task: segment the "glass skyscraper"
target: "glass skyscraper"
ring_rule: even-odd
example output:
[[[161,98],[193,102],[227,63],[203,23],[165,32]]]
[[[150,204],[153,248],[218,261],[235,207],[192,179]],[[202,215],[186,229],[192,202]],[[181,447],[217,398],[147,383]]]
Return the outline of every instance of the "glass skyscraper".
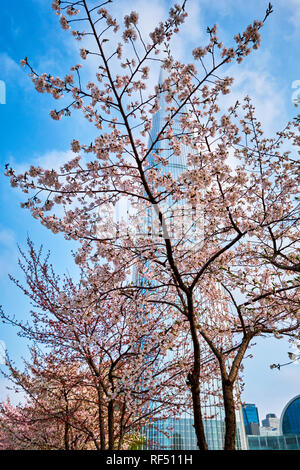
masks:
[[[243,412],[245,423],[245,425],[249,423],[253,423],[254,422],[258,424],[259,426],[259,419],[258,410],[255,404],[250,404],[246,403],[242,405]]]
[[[193,417],[182,416],[178,418],[172,418],[161,420],[148,426],[144,430],[147,444],[146,448],[150,449],[181,450],[198,450],[196,435],[193,426]],[[218,420],[216,418],[204,420],[204,427],[207,444],[210,450],[222,450],[224,446],[225,428],[224,414],[222,412]],[[240,450],[246,449],[247,447],[243,424],[239,419],[240,413],[237,412],[236,448]],[[206,406],[211,406],[207,401]]]
[[[257,408],[255,404],[247,404],[247,403],[242,405],[242,407],[244,422],[246,434],[251,435],[258,435],[260,434],[259,429],[259,417]]]
[[[152,449],[163,449],[170,450],[174,449],[185,450],[189,450],[198,449],[196,437],[193,425],[192,410],[191,413],[182,413],[177,418],[162,419],[151,424],[151,423],[143,430],[146,440],[146,444],[145,448]],[[202,400],[203,404],[203,415],[208,417],[211,416],[215,418],[207,418],[204,422],[205,433],[209,449],[216,450],[223,450],[225,430],[224,410],[217,392],[220,388],[221,383],[219,379],[213,379],[206,387],[205,399]],[[187,168],[188,162],[187,163],[188,154],[195,153],[192,149],[181,143],[181,153],[179,156],[173,154],[171,150],[166,149],[165,141],[159,141],[153,146],[153,151],[163,150],[163,157],[168,159],[168,164],[160,167],[161,173],[170,173],[174,179],[179,177]],[[152,126],[149,142],[150,147],[155,140],[158,133],[165,123],[165,119],[167,115],[165,100],[161,98],[160,109],[153,117]],[[243,422],[241,407],[236,413],[237,422],[236,445],[237,449],[247,449],[247,442]],[[179,117],[173,120],[172,128],[174,133],[180,133],[181,129]],[[135,272],[135,282],[141,284],[145,281],[144,276],[140,273]],[[150,213],[144,218],[144,224],[149,226],[152,222]],[[191,230],[188,235],[186,241],[188,243],[193,242],[192,238],[195,231]],[[148,164],[150,168],[154,164],[154,160],[151,153],[148,158]],[[170,195],[166,204],[171,206],[174,204]],[[161,71],[159,84],[163,81],[162,71]],[[149,233],[147,227],[144,226],[145,233]],[[182,113],[188,112],[184,107]]]

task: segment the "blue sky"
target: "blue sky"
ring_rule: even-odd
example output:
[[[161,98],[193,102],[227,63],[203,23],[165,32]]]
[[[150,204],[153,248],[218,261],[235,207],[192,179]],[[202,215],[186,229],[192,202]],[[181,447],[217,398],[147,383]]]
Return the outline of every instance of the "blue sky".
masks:
[[[73,41],[70,34],[61,30],[57,18],[51,9],[51,0],[27,0],[22,2],[5,2],[1,9],[0,48],[0,78],[6,85],[6,104],[0,104],[1,146],[0,202],[1,206],[0,231],[0,302],[5,310],[21,318],[26,318],[29,304],[7,278],[8,271],[17,276],[17,244],[24,248],[28,233],[36,244],[42,244],[53,253],[53,261],[60,272],[74,269],[70,252],[74,244],[64,240],[63,236],[50,233],[21,208],[22,194],[11,188],[3,173],[5,163],[10,163],[24,169],[32,163],[48,166],[55,166],[69,156],[70,142],[73,138],[88,142],[92,135],[89,126],[77,115],[59,122],[53,121],[49,116],[49,112],[55,105],[50,97],[36,92],[25,72],[19,65],[19,61],[26,56],[38,71],[58,75],[66,73],[73,64],[81,62],[77,48],[79,44]],[[274,11],[263,30],[261,48],[239,66],[230,65],[227,73],[236,79],[231,98],[232,102],[248,93],[253,99],[267,134],[279,129],[297,113],[292,101],[292,94],[299,91],[291,87],[300,77],[297,45],[300,39],[300,0],[273,0]],[[258,404],[261,418],[268,412],[280,413],[286,402],[295,395],[300,393],[300,363],[279,371],[270,370],[269,365],[274,362],[286,362],[289,346],[282,341],[260,339],[251,352],[255,358],[245,360],[244,388],[243,399]],[[190,15],[179,39],[175,41],[176,54],[182,59],[190,60],[192,48],[204,43],[206,26],[219,25],[220,35],[227,45],[235,33],[242,31],[254,19],[262,19],[268,2],[261,0],[191,0],[187,2]],[[136,0],[131,2],[130,9],[140,12],[142,29],[149,32],[166,13],[171,3],[167,0]],[[16,331],[8,326],[1,326],[0,340],[5,342],[11,357],[17,361],[26,353],[26,342],[16,335]],[[115,0],[113,7],[117,15],[128,13],[126,0]],[[0,394],[2,398],[6,395],[4,384],[0,380]]]

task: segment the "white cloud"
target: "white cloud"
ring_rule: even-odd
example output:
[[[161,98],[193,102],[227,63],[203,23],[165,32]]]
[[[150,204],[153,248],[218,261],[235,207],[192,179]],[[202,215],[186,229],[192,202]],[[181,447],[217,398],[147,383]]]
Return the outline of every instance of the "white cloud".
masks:
[[[41,168],[58,170],[65,163],[75,157],[75,154],[70,150],[66,151],[62,151],[52,150],[42,155],[34,157],[28,161],[21,163],[16,162],[12,156],[10,160],[10,163],[16,171],[16,174],[23,173],[29,169],[30,165],[36,166],[40,166]]]
[[[168,12],[167,3],[159,0],[135,0],[130,2],[130,7],[127,1],[119,2],[114,4],[113,12],[118,18],[123,19],[124,16],[132,11],[137,11],[139,14],[139,26],[145,37],[148,37],[149,33],[154,30],[158,23],[166,19]]]
[[[5,364],[6,347],[5,342],[1,340],[0,341],[0,365],[3,364],[1,365]]]
[[[188,15],[184,23],[180,26],[180,30],[179,34],[174,35],[171,42],[171,46],[174,57],[180,60],[184,61],[191,48],[192,49],[200,44],[203,37],[204,25],[201,15],[200,5],[197,0],[191,0],[187,5],[187,9]]]
[[[278,1],[279,6],[289,11],[289,19],[290,23],[294,26],[295,30],[294,31],[295,33],[299,31],[300,17],[300,4],[299,0],[275,0],[275,7]]]
[[[24,88],[28,88],[31,84],[27,76],[22,69],[21,65],[14,60],[5,52],[0,52],[1,73],[0,78],[5,81],[12,83],[17,83],[20,87],[20,85]]]
[[[5,78],[12,75],[16,75],[15,74],[20,72],[20,66],[6,53],[0,53],[1,69],[1,77]]]
[[[71,150],[67,151],[61,151],[53,150],[48,152],[43,155],[35,157],[27,161],[20,163],[15,161],[13,157],[10,160],[10,164],[14,169],[17,174],[23,174],[28,171],[31,165],[37,167],[50,170],[52,169],[58,171],[60,167],[76,156]],[[9,231],[0,232],[0,277],[10,272],[10,266],[16,266],[17,256],[18,256],[15,239],[11,237],[11,243],[7,243],[10,233]],[[64,213],[64,206],[60,205],[55,207],[55,215],[60,218]],[[16,200],[24,202],[24,195],[22,191],[14,191],[14,196]],[[1,239],[4,240],[6,248],[1,248]],[[12,247],[8,250],[8,246],[14,244],[14,251]],[[73,204],[68,206],[70,210],[73,206]]]
[[[0,279],[8,275],[11,269],[11,267],[16,265],[17,258],[17,254],[16,239],[14,232],[8,229],[0,230]]]
[[[267,135],[272,134],[277,131],[285,124],[288,119],[287,110],[287,105],[283,90],[280,88],[279,83],[267,70],[262,59],[253,67],[233,65],[228,71],[228,75],[234,77],[234,82],[231,93],[223,100],[228,105],[232,105],[238,100],[241,102],[246,95],[250,97],[256,109],[256,116],[262,122],[263,128]]]
[[[43,167],[41,168],[57,169],[68,161],[75,157],[75,155],[71,150],[65,151],[59,151],[53,150],[49,152],[48,152],[34,160],[34,164]]]
[[[11,246],[15,241],[15,237],[14,233],[10,230],[4,230],[0,231],[0,244],[2,244],[7,246]]]

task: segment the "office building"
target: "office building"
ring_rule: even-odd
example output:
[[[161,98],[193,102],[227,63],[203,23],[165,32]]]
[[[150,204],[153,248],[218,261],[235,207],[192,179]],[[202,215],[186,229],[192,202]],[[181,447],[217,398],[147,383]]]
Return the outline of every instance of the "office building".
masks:
[[[257,408],[255,404],[244,403],[246,404],[242,404],[242,408],[244,421],[245,429],[247,435],[258,435],[260,434],[259,423],[259,417]]]
[[[280,425],[280,420],[281,419],[277,418],[276,414],[272,413],[268,413],[270,414],[267,414],[265,419],[262,420],[262,426],[268,428],[274,428],[279,429]]]
[[[265,419],[262,420],[262,427],[260,427],[260,435],[263,436],[273,436],[280,435],[280,420],[274,413],[271,413],[267,414]]]
[[[192,413],[182,413],[175,419],[162,419],[152,424],[151,423],[143,430],[146,438],[146,448],[151,449],[164,449],[169,450],[176,449],[187,450],[198,449],[193,423]],[[205,433],[209,449],[220,450],[224,447],[225,424],[224,410],[217,392],[220,388],[220,379],[213,379],[206,387],[202,413],[208,417],[204,423]],[[167,151],[165,141],[155,143],[153,150],[156,152],[164,147],[163,157],[168,159],[168,164],[160,168],[161,172],[166,174],[169,173],[174,177],[178,178],[187,168],[188,153],[195,152],[182,143],[181,148],[181,153],[179,156],[174,154],[171,149]],[[165,100],[161,99],[159,112],[155,114],[153,119],[149,142],[150,146],[155,140],[158,133],[165,123],[166,111],[166,105]],[[246,449],[247,442],[243,424],[243,419],[241,409],[236,412],[237,418],[237,423],[236,444],[238,449]],[[184,239],[185,246],[192,244],[194,239],[199,239],[199,231],[201,227],[196,226],[197,222],[195,222],[194,227]],[[144,231],[149,234],[149,225],[153,227],[152,215],[150,211],[144,219]],[[181,129],[178,116],[173,122],[173,129],[174,133],[180,133]],[[154,160],[153,156],[149,155],[148,162],[149,168],[157,165]],[[173,208],[174,202],[169,195],[166,205]],[[135,281],[146,279],[142,274],[136,275]],[[182,108],[182,113],[186,113],[186,109]],[[196,220],[202,220],[200,215]],[[162,82],[162,73],[159,81]]]

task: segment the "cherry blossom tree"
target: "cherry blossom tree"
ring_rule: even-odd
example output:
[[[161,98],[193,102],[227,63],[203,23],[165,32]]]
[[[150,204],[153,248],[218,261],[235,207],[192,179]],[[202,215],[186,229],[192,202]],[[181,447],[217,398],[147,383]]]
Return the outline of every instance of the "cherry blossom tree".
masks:
[[[30,324],[1,313],[3,320],[19,328],[22,336],[34,341],[31,360],[26,362],[25,372],[20,372],[8,358],[9,372],[6,377],[27,395],[26,405],[11,411],[11,403],[1,404],[5,423],[10,423],[11,431],[6,428],[6,434],[15,430],[16,439],[23,440],[23,425],[28,424],[28,433],[38,433],[30,444],[30,436],[23,444],[40,448],[47,440],[50,446],[69,450],[78,448],[117,449],[128,447],[149,420],[154,423],[190,406],[189,400],[182,391],[190,356],[186,356],[184,349],[184,337],[181,333],[179,348],[178,335],[181,331],[176,323],[170,321],[168,326],[165,322],[164,306],[155,306],[146,310],[142,294],[130,297],[115,290],[116,277],[111,284],[112,292],[99,295],[103,275],[107,285],[107,278],[112,277],[108,264],[87,269],[81,266],[81,278],[77,284],[68,276],[62,279],[56,274],[47,256],[43,257],[42,250],[37,251],[28,239],[28,254],[21,252],[20,266],[25,276],[25,285],[13,278],[12,279],[30,299],[33,305]],[[37,419],[40,424],[49,421],[57,430],[53,439],[42,437],[42,444],[38,444],[41,437],[35,425]],[[172,349],[172,359],[166,357]],[[14,418],[21,426],[15,427]]]
[[[247,226],[245,240],[226,253],[223,253],[207,273],[209,279],[202,285],[205,301],[205,312],[210,321],[199,327],[199,333],[205,340],[219,364],[222,383],[226,422],[225,449],[234,448],[235,432],[235,384],[243,367],[243,360],[253,339],[257,336],[272,335],[276,338],[288,337],[292,343],[299,339],[299,295],[300,279],[297,273],[297,260],[299,256],[299,162],[293,154],[299,145],[297,134],[299,130],[299,118],[289,123],[283,131],[277,133],[276,138],[266,138],[263,133],[261,124],[257,121],[251,100],[247,96],[244,103],[245,116],[242,120],[236,111],[233,115],[242,123],[245,142],[240,144],[244,153],[243,165],[239,165],[236,170],[249,174],[251,183],[255,189],[254,193],[244,201],[244,207],[239,209],[247,212],[242,217]],[[217,176],[220,191],[228,201],[227,207],[229,219],[235,221],[238,208],[232,197],[232,189],[221,181]],[[290,262],[290,266],[282,265],[276,259],[285,256],[285,262]],[[243,199],[243,192],[238,198]],[[293,262],[293,268],[289,269]]]
[[[97,448],[96,429],[94,423],[97,422],[94,395],[89,386],[86,376],[75,363],[61,363],[54,356],[42,357],[37,351],[33,351],[32,362],[26,364],[25,372],[19,371],[9,362],[10,375],[8,377],[13,383],[16,391],[25,393],[26,402],[14,407],[8,402],[1,403],[0,416],[0,441],[2,449],[23,449],[42,450],[61,449],[68,450]]]
[[[214,287],[209,275],[207,281],[208,287],[205,291],[206,296],[205,313],[210,320],[206,324],[198,325],[198,332],[203,338],[210,349],[213,359],[218,361],[222,387],[222,395],[225,412],[226,431],[225,436],[225,449],[235,449],[236,427],[236,409],[239,402],[239,388],[243,385],[241,381],[244,358],[249,355],[253,341],[258,336],[272,336],[278,339],[285,337],[293,341],[299,338],[300,327],[299,296],[299,281],[291,284],[288,277],[279,272],[263,269],[258,262],[252,261],[252,270],[248,266],[246,271],[241,270],[240,266],[224,268],[225,274],[220,270],[218,275],[219,283]],[[198,308],[203,309],[201,303]],[[240,380],[240,387],[236,387]]]
[[[189,330],[193,359],[185,379],[192,398],[195,428],[199,449],[207,449],[201,407],[201,374],[206,362],[201,353],[203,346],[212,352],[219,365],[222,381],[226,418],[225,449],[233,449],[235,428],[232,391],[245,353],[253,336],[251,328],[258,334],[265,332],[256,325],[261,322],[268,332],[285,329],[272,326],[272,322],[290,322],[293,330],[296,326],[292,307],[299,281],[293,279],[293,294],[287,288],[288,279],[280,278],[278,262],[281,258],[282,240],[287,240],[289,253],[296,245],[299,206],[296,198],[299,182],[298,164],[292,154],[299,143],[299,120],[295,120],[273,138],[265,138],[249,98],[226,109],[222,105],[222,96],[229,93],[233,79],[225,75],[226,67],[231,62],[241,63],[248,54],[260,47],[260,31],[272,11],[270,3],[262,21],[255,21],[233,38],[233,44],[225,46],[218,37],[216,25],[207,29],[208,42],[193,49],[194,63],[183,64],[172,55],[172,39],[178,32],[187,15],[186,2],[172,7],[168,18],[157,26],[147,40],[140,29],[136,12],[125,15],[123,28],[109,10],[110,0],[101,4],[86,0],[65,2],[57,0],[52,4],[63,29],[70,30],[76,40],[82,42],[81,60],[97,59],[95,82],[85,83],[79,63],[63,78],[37,72],[26,57],[21,64],[27,67],[37,91],[66,101],[62,108],[51,111],[51,117],[58,121],[79,109],[99,133],[92,143],[79,142],[75,135],[71,145],[75,156],[59,169],[32,167],[23,174],[17,174],[13,168],[6,167],[12,186],[18,186],[29,196],[22,206],[54,233],[63,232],[67,239],[79,240],[80,246],[75,261],[89,267],[96,277],[103,270],[103,261],[109,264],[110,275],[102,276],[97,288],[99,298],[112,292],[122,292],[132,299],[142,292],[147,309],[163,307],[165,322],[177,312],[176,327]],[[173,205],[192,208],[188,225],[175,223],[168,210]],[[126,220],[115,220],[111,215],[115,207],[125,200],[135,209]],[[164,71],[165,78],[152,89],[148,74],[157,63]],[[179,175],[170,172],[170,158],[175,163],[186,155],[186,163]],[[163,105],[166,117],[154,134],[151,130]],[[274,318],[269,318],[269,297],[276,304]],[[158,226],[158,236],[151,234],[152,221]],[[229,313],[228,301],[236,307],[236,314]],[[291,253],[285,264],[298,261]],[[254,305],[254,312],[245,314],[249,306],[248,302]],[[212,309],[209,302],[221,304],[222,308]],[[250,300],[235,298],[251,293]],[[129,282],[133,270],[137,273],[135,281]],[[243,338],[236,342],[233,332]],[[199,221],[203,230],[195,230]],[[252,277],[259,278],[253,287]],[[57,210],[62,206],[65,214]]]

